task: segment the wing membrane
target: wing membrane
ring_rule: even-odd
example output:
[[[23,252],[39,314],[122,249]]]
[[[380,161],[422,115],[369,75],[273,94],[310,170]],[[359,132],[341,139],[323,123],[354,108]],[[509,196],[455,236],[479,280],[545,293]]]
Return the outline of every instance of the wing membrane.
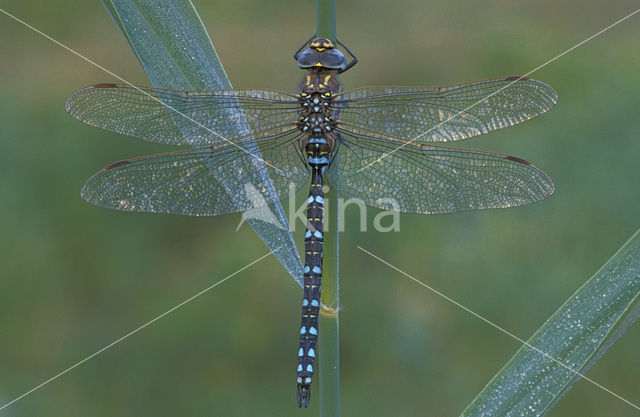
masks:
[[[65,109],[75,118],[95,127],[157,143],[184,146],[203,147],[255,132],[263,132],[263,136],[253,136],[257,139],[273,136],[291,129],[297,119],[298,103],[294,96],[270,90],[229,90],[181,91],[111,84],[98,84],[78,91],[67,100]]]
[[[308,170],[298,151],[297,132],[274,139],[256,143],[249,140],[237,143],[239,147],[223,144],[198,149],[145,156],[111,164],[91,177],[82,188],[81,195],[87,202],[100,206],[123,211],[174,214],[194,216],[205,216],[244,211],[266,205],[287,197],[290,187],[296,190],[308,181]],[[250,155],[260,154],[264,160]]]
[[[410,213],[435,214],[520,206],[544,199],[553,193],[554,185],[548,175],[538,168],[524,160],[510,156],[486,152],[416,144],[407,144],[399,150],[396,144],[372,138],[356,137],[343,132],[343,140],[337,160],[328,170],[328,179],[344,198],[359,198],[372,207]]]
[[[550,86],[540,81],[526,78],[508,77],[443,87],[382,87],[360,88],[344,92],[336,97],[335,102],[340,109],[340,128],[356,135],[370,135],[375,132],[422,143],[455,141],[465,139],[517,124],[548,111],[557,101],[557,94]]]

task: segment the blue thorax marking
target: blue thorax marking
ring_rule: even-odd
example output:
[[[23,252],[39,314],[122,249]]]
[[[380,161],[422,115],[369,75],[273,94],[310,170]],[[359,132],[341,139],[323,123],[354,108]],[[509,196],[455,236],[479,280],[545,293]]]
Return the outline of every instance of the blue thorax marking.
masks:
[[[310,156],[308,158],[308,162],[311,164],[321,165],[325,165],[329,163],[329,158],[325,156],[320,157],[318,158]]]
[[[311,138],[309,141],[309,143],[312,143],[325,144],[327,143],[325,138],[323,137],[318,137],[316,138]]]

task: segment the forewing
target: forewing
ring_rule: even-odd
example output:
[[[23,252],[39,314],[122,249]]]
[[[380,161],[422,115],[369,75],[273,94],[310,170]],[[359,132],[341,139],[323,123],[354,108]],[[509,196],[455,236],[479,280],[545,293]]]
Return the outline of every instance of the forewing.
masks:
[[[222,144],[199,149],[146,156],[117,162],[106,167],[91,177],[82,188],[81,195],[87,202],[100,206],[123,211],[174,214],[194,216],[205,216],[244,211],[266,205],[287,197],[289,192],[297,189],[308,181],[308,170],[300,156],[296,132],[282,137],[256,143],[249,140],[232,145]],[[252,155],[261,155],[262,159]]]
[[[201,147],[221,143],[234,138],[254,134],[255,139],[277,135],[291,129],[297,120],[298,104],[295,96],[269,90],[225,90],[181,91],[111,84],[98,84],[78,91],[68,98],[65,107],[67,112],[75,118],[95,127],[157,143],[185,146]]]
[[[350,90],[336,96],[334,102],[340,113],[340,128],[357,135],[376,136],[376,132],[421,143],[438,142],[447,142],[465,139],[517,124],[548,111],[557,101],[557,94],[550,86],[540,81],[528,78],[508,77],[443,87],[375,87]]]
[[[371,138],[355,137],[343,133],[343,139],[337,159],[327,172],[329,180],[342,197],[362,199],[367,206],[409,213],[436,214],[520,206],[544,199],[554,193],[554,184],[547,174],[532,164],[517,157],[485,152],[436,146],[408,144],[398,149],[396,144]]]

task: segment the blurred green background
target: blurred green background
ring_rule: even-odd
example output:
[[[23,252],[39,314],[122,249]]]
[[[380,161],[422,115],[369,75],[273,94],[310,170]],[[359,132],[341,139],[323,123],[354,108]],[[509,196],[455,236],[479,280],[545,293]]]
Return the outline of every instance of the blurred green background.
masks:
[[[402,215],[400,233],[359,232],[358,209],[352,206],[341,239],[341,297],[342,411],[345,416],[457,416],[518,348],[520,344],[357,250],[359,244],[525,340],[640,227],[640,181],[637,159],[640,154],[640,81],[639,16],[634,17],[531,75],[551,84],[559,93],[559,104],[549,113],[523,124],[460,145],[511,154],[530,160],[548,172],[556,183],[557,193],[548,200],[525,208],[438,216]],[[268,250],[247,225],[235,232],[240,215],[204,218],[119,213],[85,204],[78,195],[84,180],[111,161],[168,149],[84,126],[64,113],[64,101],[72,92],[89,84],[117,80],[5,16],[0,14],[0,352],[0,406],[264,254]],[[194,301],[7,408],[0,415],[15,416],[173,416],[177,415],[262,416],[317,415],[317,391],[313,393],[310,411],[295,407],[295,365],[301,290],[271,256]],[[338,1],[338,35],[359,57],[360,63],[341,78],[346,88],[364,85],[437,85],[526,73],[637,8],[637,1],[463,1]],[[202,0],[195,2],[234,86],[294,90],[300,73],[290,55],[314,30],[314,1]],[[7,1],[1,7],[135,84],[149,84],[131,52],[99,2]],[[589,371],[588,376],[633,402],[639,402],[640,330],[636,325]],[[589,383],[581,380],[551,412],[551,416],[632,416],[637,411]],[[297,224],[296,240],[301,242],[302,226]],[[371,228],[375,210],[367,211]]]

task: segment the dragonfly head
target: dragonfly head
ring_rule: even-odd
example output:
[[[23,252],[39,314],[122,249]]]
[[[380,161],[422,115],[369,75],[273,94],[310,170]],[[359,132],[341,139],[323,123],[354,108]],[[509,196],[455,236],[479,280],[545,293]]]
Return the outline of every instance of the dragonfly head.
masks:
[[[319,69],[340,70],[346,69],[347,61],[343,53],[335,47],[335,45],[331,40],[324,38],[316,38],[310,42],[308,47],[298,54],[297,59],[298,66],[302,69],[306,69],[315,68]]]
[[[310,42],[310,48],[318,52],[322,52],[326,50],[330,50],[335,48],[335,47],[334,43],[330,40],[326,38],[316,38]]]

